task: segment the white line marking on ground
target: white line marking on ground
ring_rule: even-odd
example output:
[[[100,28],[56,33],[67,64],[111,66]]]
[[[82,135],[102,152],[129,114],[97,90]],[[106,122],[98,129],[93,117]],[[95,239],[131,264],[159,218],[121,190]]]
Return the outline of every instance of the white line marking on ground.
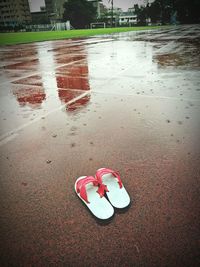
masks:
[[[35,118],[34,120],[20,126],[0,136],[0,146],[6,144],[18,136],[20,131],[37,122],[43,118],[43,117],[47,118],[46,117],[62,109],[68,105],[69,105],[75,102],[85,96],[90,94],[90,91],[87,91],[85,92],[79,96],[69,101],[65,104],[60,106],[59,107],[52,110],[41,116]]]
[[[5,144],[6,144],[14,139],[18,136],[18,133],[14,133],[13,135],[13,131],[9,136],[6,136],[8,137],[0,141],[0,146],[4,145]]]
[[[10,81],[5,81],[0,84],[2,85],[11,84],[18,85],[22,85],[14,82],[16,82],[23,79],[26,79],[33,76],[40,75],[40,71],[32,71],[31,73],[31,71],[27,73],[23,76],[23,75],[19,77],[8,80]],[[55,68],[55,73],[57,69],[60,68],[77,63],[83,61],[83,63],[85,59],[81,59],[79,60],[73,61],[66,64],[64,64],[60,65]],[[25,62],[23,61],[21,62],[19,63],[21,63]],[[25,85],[27,86],[27,84],[22,84]],[[9,71],[10,71],[10,69],[8,69]],[[12,70],[11,68],[11,72]],[[48,72],[47,73],[48,75]]]
[[[42,117],[46,117],[53,113],[54,113],[72,103],[89,94],[91,93],[87,91],[81,95],[71,100],[67,103],[63,105],[59,106],[59,107],[48,112],[44,115],[36,118],[34,120],[22,125],[17,128],[16,128],[11,131],[7,132],[7,133],[0,136],[0,146],[6,144],[18,136],[19,132],[20,131],[25,128],[40,120]],[[139,95],[128,94],[125,96],[144,97],[159,98],[180,100],[180,98],[170,97],[161,96]],[[100,85],[101,87],[115,77],[117,77],[124,72],[128,70],[127,69],[123,69],[125,70],[120,71],[116,74],[106,80]],[[163,46],[159,49],[156,51],[159,52],[161,51],[176,41],[180,38],[180,34],[176,39]],[[93,93],[109,94],[112,95],[121,95],[121,94],[101,92],[96,91],[96,92],[93,91]],[[196,99],[187,99],[183,98],[184,101],[200,101],[200,100]],[[82,61],[83,59],[65,64],[62,66],[68,65],[75,63],[79,61]],[[186,35],[191,31],[186,31],[188,32],[182,32],[182,36]],[[37,73],[38,75],[38,72],[33,72],[34,74],[33,75]],[[27,76],[23,77],[26,78]],[[59,67],[63,67],[61,66],[59,66]],[[32,72],[31,75],[32,77]]]

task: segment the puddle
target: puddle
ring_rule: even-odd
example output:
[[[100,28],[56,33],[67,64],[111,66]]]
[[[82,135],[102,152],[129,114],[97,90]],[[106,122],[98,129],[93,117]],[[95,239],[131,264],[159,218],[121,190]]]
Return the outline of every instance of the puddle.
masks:
[[[81,77],[88,76],[88,67],[86,63],[86,61],[82,63],[77,62],[72,65],[69,65],[61,67],[56,69],[56,75],[59,74],[66,75],[64,76]]]
[[[61,105],[66,105],[65,109],[67,113],[73,114],[74,111],[78,112],[87,106],[91,100],[91,96],[96,93],[108,94],[115,99],[116,95],[120,95],[121,102],[125,102],[123,95],[133,95],[139,97],[174,97],[181,98],[181,101],[192,96],[195,98],[199,95],[199,87],[196,74],[189,78],[187,78],[188,84],[184,81],[185,75],[180,72],[179,75],[170,71],[189,69],[199,66],[199,38],[195,38],[191,35],[181,36],[181,38],[177,38],[177,31],[166,30],[157,32],[131,32],[107,37],[70,40],[65,40],[53,41],[6,47],[2,48],[0,55],[2,60],[1,65],[2,96],[0,101],[2,111],[8,110],[8,114],[12,114],[12,121],[20,122],[19,118],[28,119],[27,112],[38,110],[36,116],[43,117],[47,113],[60,108]],[[98,122],[102,119],[97,110],[91,109],[92,112],[97,114]],[[106,99],[103,103],[98,103],[99,105],[110,101],[108,95]],[[144,114],[137,110],[138,117],[142,117]],[[168,42],[175,42],[175,46],[172,45]],[[23,109],[27,105],[30,110]],[[20,111],[16,106],[23,108]],[[6,118],[7,123],[9,124],[9,118]]]
[[[36,72],[39,60],[37,59],[32,59],[34,60],[29,60],[26,62],[27,61],[23,62],[17,63],[4,66],[5,69],[12,69],[19,70],[17,69],[28,70],[35,70]]]
[[[180,66],[184,65],[184,61],[183,60],[180,56],[174,53],[169,54],[157,55],[155,58],[155,62],[156,62],[161,66]]]
[[[60,99],[62,103],[67,103],[75,98],[79,96],[83,93],[82,91],[74,90],[66,90],[58,89],[58,93],[59,99]]]
[[[66,111],[70,112],[81,109],[81,108],[86,107],[87,107],[87,106],[89,103],[90,99],[90,95],[88,95],[78,100],[71,104],[67,105],[66,110]]]
[[[26,78],[20,79],[11,83],[15,84],[19,84],[30,85],[41,86],[43,85],[42,81],[42,77],[38,75],[32,75],[34,76],[30,76]]]
[[[57,85],[58,88],[74,89],[81,90],[88,90],[90,89],[89,85],[88,80],[87,78],[77,77],[68,77],[58,76],[60,77],[56,77]]]
[[[37,108],[41,106],[42,102],[46,99],[46,95],[44,89],[41,87],[33,87],[29,86],[31,87],[17,88],[16,87],[13,91],[13,94],[16,98],[20,106],[30,105],[32,108]]]

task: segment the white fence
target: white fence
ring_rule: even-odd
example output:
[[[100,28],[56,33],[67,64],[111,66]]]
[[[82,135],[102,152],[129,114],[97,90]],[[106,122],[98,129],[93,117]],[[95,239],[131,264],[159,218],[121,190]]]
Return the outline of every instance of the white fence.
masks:
[[[73,29],[73,28],[70,23],[70,21],[66,21],[68,22],[61,23],[47,24],[30,25],[26,25],[26,31],[56,31],[69,30]]]

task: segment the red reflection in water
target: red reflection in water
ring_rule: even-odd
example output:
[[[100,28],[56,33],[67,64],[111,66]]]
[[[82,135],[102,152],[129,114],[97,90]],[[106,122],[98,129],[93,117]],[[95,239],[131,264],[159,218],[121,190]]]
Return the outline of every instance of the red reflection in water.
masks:
[[[18,63],[21,63],[26,60],[28,64],[29,62],[29,61],[35,58],[37,58],[37,46],[36,46],[33,44],[25,45],[13,45],[8,48],[4,51],[1,51],[0,56],[0,61],[5,61],[5,65],[4,68],[9,65],[9,69],[13,67],[11,67],[14,63],[15,60],[17,64]],[[16,69],[15,67],[16,65],[14,67],[14,69]],[[20,65],[21,67],[21,64]]]
[[[16,72],[20,71],[21,78],[11,82],[13,84],[13,94],[16,98],[20,105],[21,106],[29,105],[33,108],[37,108],[41,106],[42,102],[46,99],[46,95],[45,91],[43,87],[42,79],[41,75],[33,75],[32,72],[33,70],[38,72],[40,64],[38,52],[38,47],[33,45],[20,45],[16,50],[16,58],[19,62],[12,64],[8,64],[5,68],[9,71]],[[24,78],[23,75],[29,76]],[[14,50],[11,51],[14,53]],[[25,73],[22,72],[25,71]]]
[[[57,84],[58,88],[74,89],[81,90],[90,90],[88,79],[88,68],[87,61],[85,60],[80,62],[74,62],[74,64],[70,65],[63,66],[59,68],[57,68],[56,75]],[[86,59],[85,55],[84,58],[84,59]]]
[[[82,91],[72,90],[63,90],[59,89],[58,92],[59,97],[62,102],[67,103],[72,100],[79,96],[80,96],[84,93]],[[74,111],[83,107],[90,101],[90,95],[86,95],[88,96],[85,96],[72,103],[67,105],[66,110],[67,111]]]
[[[33,107],[38,107],[38,105],[40,106],[45,99],[46,97],[46,95],[43,88],[41,87],[38,88],[34,87],[29,87],[25,88],[20,88],[13,91],[13,93],[16,97],[18,102],[19,102],[20,106],[30,105]]]
[[[59,52],[55,55],[59,56],[58,55],[68,54],[75,53],[85,52],[83,51],[85,50],[83,45],[79,43],[78,45],[69,45],[69,42],[66,46],[66,44],[63,46],[62,44],[61,46],[48,50],[49,51]],[[58,42],[57,45],[58,46]]]
[[[82,94],[82,91],[72,90],[65,90],[59,89],[58,91],[58,95],[61,101],[65,103],[67,103],[71,100],[77,97]]]
[[[54,53],[54,63],[57,63],[52,65],[52,67],[57,66],[56,70],[52,69],[52,71],[56,73],[56,79],[58,92],[58,96],[61,101],[65,103],[68,103],[74,99],[82,95],[84,90],[85,91],[91,90],[90,89],[88,77],[88,71],[87,54],[84,45],[61,46],[55,49],[49,50],[50,53]],[[25,70],[30,75],[24,78],[22,77],[12,82],[15,86],[13,93],[16,96],[17,100],[21,106],[30,105],[37,108],[46,99],[46,95],[43,87],[42,78],[38,71],[40,63],[39,56],[38,58],[24,59],[27,57],[33,56],[37,54],[36,49],[31,53],[30,49],[27,49],[26,52],[18,51],[17,58],[22,57],[20,61],[11,64],[11,62],[4,67],[7,71],[15,71],[19,70],[21,71]],[[90,98],[89,96],[82,98],[67,106],[66,111],[72,111],[85,105],[89,102]],[[37,75],[33,75],[32,70],[36,70],[38,73]]]
[[[38,75],[32,75],[34,76],[30,76],[26,78],[20,79],[16,81],[15,81],[11,83],[18,84],[33,85],[37,86],[41,86],[43,85],[42,81],[42,77]]]
[[[38,66],[38,59],[32,59],[34,60],[25,61],[18,63],[11,64],[3,67],[6,69],[14,69],[19,70],[17,69],[30,70],[37,70]]]
[[[88,76],[88,68],[86,64],[86,62],[82,63],[74,63],[76,64],[64,66],[57,69],[56,74],[70,75],[72,76],[79,77],[83,77]]]
[[[85,96],[80,99],[79,99],[71,104],[67,105],[66,110],[70,112],[73,111],[74,111],[81,108],[85,106],[89,103],[90,99],[90,95],[86,95],[88,96]]]
[[[56,58],[57,63],[60,64],[66,64],[77,61],[85,59],[85,55],[81,55],[71,56],[73,55],[65,56],[61,55],[61,56]]]
[[[75,89],[80,90],[88,90],[90,89],[89,85],[88,80],[87,78],[77,77],[64,77],[58,76],[60,77],[56,77],[57,83],[58,88]]]
[[[56,72],[57,76],[56,79],[58,88],[74,89],[81,90],[90,90],[90,88],[88,80],[88,69],[87,62],[85,59],[84,62],[76,62],[72,65],[68,65],[63,67],[58,68]]]
[[[12,63],[14,59],[18,60],[22,58],[28,58],[29,60],[29,57],[37,56],[37,51],[32,49],[20,49],[22,50],[17,49],[16,50],[10,51],[6,53],[4,53],[1,57],[0,55],[0,60],[4,61],[11,60]]]
[[[56,78],[58,90],[58,94],[61,101],[67,103],[83,93],[83,91],[87,91],[90,90],[89,82],[88,77],[88,66],[86,54],[84,52],[84,46],[79,45],[79,46],[69,48],[65,48],[59,49],[59,54],[56,55],[56,61],[60,63],[61,61],[66,63],[73,59],[74,64],[70,64],[57,68],[56,73]],[[88,95],[79,99],[72,103],[67,105],[66,110],[68,112],[74,111],[83,107],[87,105],[90,100],[90,96]],[[78,55],[71,55],[63,57],[62,52],[64,55],[76,52],[75,51],[79,50]],[[62,90],[65,88],[67,90]],[[62,54],[62,60],[61,56]]]

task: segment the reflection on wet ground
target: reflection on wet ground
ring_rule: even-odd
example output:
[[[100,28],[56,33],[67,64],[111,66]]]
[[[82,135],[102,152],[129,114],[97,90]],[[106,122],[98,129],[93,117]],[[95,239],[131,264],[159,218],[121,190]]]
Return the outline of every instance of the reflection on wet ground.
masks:
[[[185,25],[159,30],[123,33],[82,39],[52,41],[1,47],[0,52],[0,114],[1,177],[0,198],[1,212],[0,221],[4,234],[0,241],[7,240],[0,247],[4,247],[3,260],[5,266],[94,266],[94,258],[91,254],[91,247],[95,258],[95,266],[110,266],[110,261],[115,266],[192,266],[199,251],[196,237],[199,232],[199,193],[200,153],[198,144],[200,133],[200,79],[199,50],[200,30],[199,25]],[[72,194],[75,178],[84,175],[93,175],[98,167],[109,167],[120,171],[133,202],[128,212],[116,216],[110,224],[104,227],[97,225],[80,203],[76,196]]]
[[[27,104],[30,104],[33,109],[37,108],[38,106],[38,104],[42,104],[42,103],[45,99],[46,98],[46,94],[44,93],[44,89],[40,87],[34,87],[36,88],[30,87],[30,89],[27,85],[27,87],[21,88],[16,88],[16,92],[15,90],[13,90],[13,94],[15,95],[18,102],[19,102],[20,106],[23,106]]]
[[[87,104],[90,100],[90,95],[86,95],[88,96],[85,96],[79,99],[68,105],[67,106],[67,111],[74,111],[80,108],[88,106],[87,105]]]
[[[199,51],[199,35],[198,26],[193,27],[183,27],[181,31],[177,28],[159,31],[155,31],[120,34],[109,37],[74,40],[75,41],[67,40],[57,41],[27,45],[21,45],[2,48],[0,53],[1,65],[1,84],[3,97],[1,101],[7,102],[7,107],[13,110],[12,115],[8,119],[12,125],[12,120],[21,124],[20,113],[22,117],[26,111],[21,109],[15,105],[12,96],[13,94],[21,107],[28,103],[34,110],[39,108],[37,116],[42,115],[44,110],[47,112],[52,108],[58,107],[87,91],[97,92],[118,93],[127,93],[132,94],[172,96],[177,97],[182,93],[184,97],[191,97],[192,92],[193,98],[197,97],[199,84],[197,78],[197,72],[192,71],[192,75],[188,72],[192,69],[199,69],[200,56]],[[175,73],[176,80],[166,79],[169,75],[168,71]],[[191,82],[196,90],[192,90],[186,86]],[[2,125],[1,134],[9,130]],[[187,83],[182,77],[187,78]],[[2,108],[1,112],[5,112]]]

